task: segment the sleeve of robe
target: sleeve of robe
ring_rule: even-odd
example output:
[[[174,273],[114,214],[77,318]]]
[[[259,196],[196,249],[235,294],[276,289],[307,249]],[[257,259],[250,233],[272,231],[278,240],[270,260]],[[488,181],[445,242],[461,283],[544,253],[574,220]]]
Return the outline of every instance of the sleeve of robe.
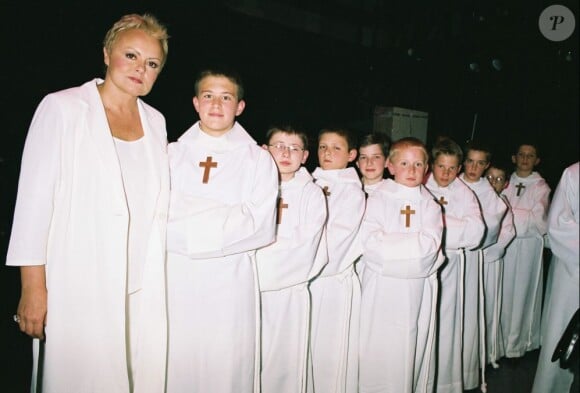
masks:
[[[171,191],[170,214],[168,228],[168,251],[178,254],[185,255],[193,259],[204,259],[241,253],[257,249],[273,242],[275,235],[275,209],[278,192],[278,174],[275,164],[267,151],[263,151],[258,157],[255,164],[251,198],[238,204],[229,205],[213,200],[183,194],[176,190]]]
[[[33,117],[26,139],[22,158],[17,197],[12,228],[10,243],[6,260],[6,264],[15,266],[28,265],[42,265],[46,263],[47,248],[59,173],[59,163],[62,147],[62,140],[65,136],[66,118],[63,112],[63,106],[56,95],[47,95],[39,105]]]
[[[307,282],[316,275],[327,261],[324,231],[327,216],[326,209],[326,201],[322,190],[311,182],[303,198],[302,207],[300,214],[300,224],[290,233],[278,235],[274,243],[258,250],[257,255],[259,277],[261,290],[276,290]]]
[[[432,199],[424,199],[420,201],[421,216],[417,231],[386,231],[385,227],[390,224],[382,221],[393,219],[385,210],[394,208],[388,205],[393,202],[379,197],[380,193],[374,193],[367,199],[367,210],[361,228],[361,236],[364,258],[375,265],[381,265],[381,275],[399,278],[418,278],[427,277],[435,272],[443,260],[441,252],[440,253],[443,228],[442,214],[440,205]]]
[[[453,198],[453,200],[462,204],[463,210],[461,218],[454,215],[445,215],[445,224],[446,228],[445,237],[445,247],[451,249],[461,249],[459,248],[471,249],[476,247],[481,243],[485,230],[485,225],[483,221],[479,204],[475,195],[469,188],[463,187],[461,193],[460,198]]]
[[[546,182],[542,179],[535,184],[532,189],[534,195],[529,199],[534,202],[532,206],[521,206],[513,208],[514,220],[517,236],[522,237],[529,237],[537,235],[542,236],[547,233],[547,214],[549,206],[549,199],[550,189]]]
[[[571,272],[574,277],[578,277],[579,240],[579,199],[578,195],[579,189],[579,164],[577,163],[572,166],[564,170],[563,174],[554,194],[553,200],[550,208],[548,220],[548,234],[550,241],[552,251],[557,258],[566,261],[573,261],[576,268],[576,272]]]
[[[488,247],[483,250],[484,256],[484,262],[492,262],[496,261],[504,256],[507,247],[516,236],[513,214],[509,206],[501,223],[501,228],[499,233],[497,242]]]
[[[349,187],[345,187],[340,194],[331,194],[332,201],[329,201],[327,231],[327,239],[328,255],[329,261],[336,261],[332,264],[339,272],[345,269],[359,258],[362,252],[359,236],[359,231],[365,209],[365,195],[361,188],[351,184]],[[327,274],[331,274],[332,272],[324,270]]]
[[[480,198],[480,204],[486,228],[486,232],[485,237],[481,246],[482,248],[486,248],[497,242],[500,232],[502,221],[508,209],[507,204],[496,193],[492,188],[486,198]]]

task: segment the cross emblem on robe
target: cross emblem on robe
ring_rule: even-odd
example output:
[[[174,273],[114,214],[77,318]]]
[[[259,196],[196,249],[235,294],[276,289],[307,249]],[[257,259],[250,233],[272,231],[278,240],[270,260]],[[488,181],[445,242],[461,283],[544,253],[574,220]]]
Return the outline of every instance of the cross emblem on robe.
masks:
[[[218,165],[218,163],[212,161],[212,156],[208,156],[205,161],[199,162],[199,167],[203,167],[204,169],[203,179],[202,182],[203,184],[207,184],[209,179],[209,176],[211,168],[216,168]]]
[[[400,214],[404,214],[405,216],[405,227],[410,227],[410,216],[413,214],[415,214],[415,210],[411,210],[410,205],[406,205],[405,209],[400,211]]]
[[[521,191],[527,187],[523,185],[524,184],[520,182],[519,184],[515,186],[518,189],[517,192],[516,196],[520,196]]]
[[[281,223],[282,215],[282,209],[287,208],[288,208],[289,205],[284,203],[282,198],[279,198],[278,202],[277,213],[277,224],[279,224]]]
[[[448,201],[445,200],[444,196],[441,196],[439,200],[438,199],[438,203],[442,206],[448,204]]]
[[[330,196],[331,194],[329,190],[329,187],[328,186],[324,186],[323,189],[323,193],[324,191],[325,196]]]

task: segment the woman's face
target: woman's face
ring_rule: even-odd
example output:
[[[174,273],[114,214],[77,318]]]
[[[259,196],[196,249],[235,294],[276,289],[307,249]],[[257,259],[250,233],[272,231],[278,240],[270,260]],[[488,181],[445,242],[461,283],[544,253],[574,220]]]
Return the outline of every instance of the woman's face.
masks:
[[[111,47],[110,52],[104,49],[104,60],[107,67],[105,80],[113,85],[121,92],[135,97],[148,95],[158,76],[161,69],[163,54],[162,48],[159,41],[142,30],[136,29],[130,29],[119,33],[116,40]]]

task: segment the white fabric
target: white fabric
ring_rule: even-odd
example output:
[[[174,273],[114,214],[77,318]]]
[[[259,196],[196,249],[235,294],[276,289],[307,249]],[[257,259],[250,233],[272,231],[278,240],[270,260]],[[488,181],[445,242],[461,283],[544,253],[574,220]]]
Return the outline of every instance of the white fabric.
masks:
[[[364,265],[364,274],[362,278],[362,289],[360,333],[360,392],[396,392],[400,393],[431,392],[433,388],[435,365],[434,339],[436,326],[437,270],[444,261],[441,246],[443,223],[441,208],[430,193],[422,186],[410,188],[388,179],[368,197],[366,214],[361,229],[361,239],[363,246],[363,255],[361,261]],[[415,212],[410,218],[410,226],[406,228],[406,216],[400,212],[408,206]]]
[[[485,325],[480,324],[484,318],[484,310],[480,305],[484,304],[480,294],[483,290],[480,286],[480,266],[483,262],[483,254],[482,250],[497,242],[501,227],[501,223],[506,214],[508,207],[504,201],[499,197],[487,179],[483,178],[474,183],[465,182],[475,193],[478,199],[486,228],[485,236],[482,243],[478,248],[466,251],[464,286],[463,348],[463,381],[465,390],[474,389],[479,385],[479,369],[485,367],[485,361],[481,363],[481,359],[485,354],[484,344]],[[464,181],[464,175],[460,174],[460,179]]]
[[[473,191],[460,180],[456,179],[446,187],[439,187],[431,174],[426,182],[426,186],[443,208],[444,213],[445,231],[444,239],[446,262],[439,271],[440,293],[438,309],[438,326],[437,365],[438,363],[436,393],[463,393],[462,370],[462,352],[463,296],[464,250],[478,247],[484,235],[485,227],[478,201]]]
[[[317,185],[322,188],[327,187],[328,220],[327,225],[328,263],[319,275],[311,282],[312,312],[311,347],[313,373],[309,375],[308,391],[319,393],[331,392],[344,393],[356,392],[358,380],[358,329],[360,298],[360,282],[354,270],[354,262],[362,255],[358,234],[365,207],[365,195],[354,167],[338,170],[323,170],[317,167],[313,173]]]
[[[45,265],[48,294],[48,309],[42,373],[43,392],[130,392],[130,385],[127,367],[126,318],[129,210],[117,154],[97,87],[101,80],[95,79],[81,86],[47,95],[38,107],[29,130],[24,151],[13,227],[6,265]],[[163,392],[165,383],[166,323],[165,296],[165,234],[169,188],[165,122],[160,112],[138,100],[138,106],[146,142],[146,156],[142,158],[144,168],[149,168],[152,192],[143,196],[154,208],[154,217],[147,223],[149,235],[142,281],[141,299],[147,306],[147,311],[137,323],[141,327],[139,347],[140,363],[135,365],[138,377],[134,382],[134,392]]]
[[[496,369],[498,366],[497,361],[505,355],[500,320],[501,315],[503,272],[503,256],[508,246],[515,236],[515,229],[513,221],[513,214],[505,197],[500,195],[508,207],[506,214],[501,223],[501,227],[497,242],[488,247],[483,250],[484,256],[483,274],[485,309],[486,333],[486,363],[491,363]]]
[[[551,393],[568,392],[573,382],[573,375],[571,371],[560,368],[559,362],[550,362],[553,352],[572,316],[580,305],[580,275],[579,224],[580,220],[579,191],[580,166],[577,162],[564,170],[558,186],[555,191],[548,218],[548,234],[553,255],[550,265],[546,286],[546,296],[542,319],[542,344],[533,386],[532,393]]]
[[[256,279],[255,250],[273,242],[275,234],[275,209],[278,190],[278,176],[275,164],[268,152],[261,148],[237,122],[230,131],[217,139],[202,132],[197,122],[175,142],[170,144],[169,150],[172,187],[168,228],[168,289],[169,347],[167,392],[252,392],[259,387],[259,368],[255,365],[259,360],[258,334],[259,292]],[[199,165],[210,156],[217,167],[211,168],[207,184],[202,182],[205,169]]]
[[[386,180],[382,179],[376,183],[369,185],[363,185],[363,188],[366,194],[369,195],[373,193],[373,192]]]
[[[307,282],[319,273],[328,260],[326,246],[325,226],[327,215],[325,196],[320,188],[313,183],[312,178],[305,168],[301,168],[290,181],[281,183],[281,200],[286,207],[280,210],[279,224],[277,225],[276,242],[257,251],[256,256],[261,293],[262,311],[262,356],[261,385],[263,393],[290,393],[305,392],[306,386],[307,355],[310,326],[310,295]]]
[[[547,230],[547,217],[550,189],[544,179],[538,173],[534,172],[526,178],[520,178],[515,173],[511,176],[509,185],[504,192],[512,208],[516,233],[516,237],[508,247],[504,259],[504,266],[501,321],[506,357],[522,357],[526,352],[539,348],[540,344],[540,330],[541,308],[543,289],[543,260],[544,236]],[[526,187],[521,190],[519,197],[517,185],[521,183]]]

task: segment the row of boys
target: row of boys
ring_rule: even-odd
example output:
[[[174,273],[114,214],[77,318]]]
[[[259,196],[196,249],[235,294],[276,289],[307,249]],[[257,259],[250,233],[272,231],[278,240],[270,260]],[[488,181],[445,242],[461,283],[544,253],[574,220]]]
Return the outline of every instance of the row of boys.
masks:
[[[253,392],[429,392],[460,392],[477,387],[480,381],[479,370],[489,363],[494,365],[501,356],[517,357],[539,346],[539,309],[541,301],[541,254],[546,227],[549,187],[533,169],[538,160],[535,146],[523,144],[513,158],[517,168],[508,185],[505,169],[490,167],[490,151],[471,145],[465,156],[455,142],[444,138],[432,149],[432,174],[424,180],[429,168],[426,147],[415,138],[404,138],[388,146],[378,135],[370,135],[361,145],[357,162],[363,182],[351,164],[358,156],[352,136],[343,128],[328,128],[320,131],[317,148],[319,165],[311,175],[303,166],[309,155],[307,135],[290,127],[274,127],[268,132],[266,144],[261,149],[235,119],[244,109],[242,84],[234,74],[208,71],[197,80],[194,105],[201,119],[169,147],[172,190],[168,228],[167,286],[168,290],[169,338],[167,391]],[[385,167],[394,178],[382,180]]]

